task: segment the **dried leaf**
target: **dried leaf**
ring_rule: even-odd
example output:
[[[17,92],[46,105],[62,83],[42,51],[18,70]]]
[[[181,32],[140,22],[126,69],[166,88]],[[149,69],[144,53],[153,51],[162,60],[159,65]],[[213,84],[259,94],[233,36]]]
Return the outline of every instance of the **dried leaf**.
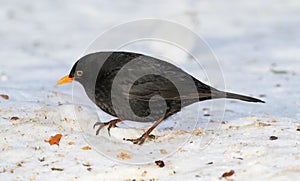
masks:
[[[0,98],[1,97],[4,99],[8,100],[9,98],[9,96],[4,94],[0,94]]]
[[[53,145],[55,144],[59,146],[59,143],[62,136],[62,134],[56,134],[55,136],[52,136],[48,139],[43,141],[50,143],[48,144]]]

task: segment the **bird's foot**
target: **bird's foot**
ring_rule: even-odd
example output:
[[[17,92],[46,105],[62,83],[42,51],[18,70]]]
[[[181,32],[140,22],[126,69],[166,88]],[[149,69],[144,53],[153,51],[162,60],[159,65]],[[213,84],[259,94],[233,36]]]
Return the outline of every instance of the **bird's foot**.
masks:
[[[129,141],[133,143],[134,144],[142,145],[144,142],[146,138],[140,137],[141,138],[131,139],[126,139],[124,140]]]
[[[110,133],[110,129],[118,126],[116,125],[117,123],[123,121],[120,119],[115,119],[113,120],[112,120],[108,122],[104,123],[100,122],[96,122],[93,126],[94,129],[96,126],[99,126],[96,132],[96,135],[98,135],[100,130],[104,127],[107,126],[108,126],[107,131],[108,129],[108,135],[111,136]]]
[[[150,135],[146,133],[144,133],[141,137],[133,139],[126,139],[124,138],[125,141],[129,141],[133,143],[134,144],[142,145],[145,141],[147,138],[154,139],[155,139],[155,136],[151,134],[152,135]]]
[[[155,122],[154,125],[151,126],[141,137],[134,139],[124,139],[124,140],[133,142],[135,144],[142,145],[146,139],[146,138],[150,137],[149,136],[153,138],[153,136],[149,134],[154,130],[152,129],[155,129],[164,119],[165,118],[161,118]],[[155,136],[154,137],[155,139]]]

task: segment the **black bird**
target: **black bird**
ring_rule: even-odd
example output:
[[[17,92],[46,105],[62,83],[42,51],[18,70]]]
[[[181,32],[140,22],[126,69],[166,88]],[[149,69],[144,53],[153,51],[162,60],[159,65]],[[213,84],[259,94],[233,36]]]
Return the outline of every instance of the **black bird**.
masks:
[[[181,69],[165,61],[149,56],[137,53],[111,51],[113,52],[99,52],[86,55],[79,59],[72,68],[69,74],[57,82],[57,84],[67,83],[76,80],[83,86],[88,97],[101,109],[105,112],[118,118],[105,123],[98,122],[93,126],[99,126],[96,136],[102,128],[107,125],[109,133],[111,127],[116,127],[116,123],[125,120],[143,122],[156,122],[142,136],[136,139],[126,139],[136,144],[142,144],[156,126],[170,116],[178,112],[184,107],[200,101],[219,98],[228,98],[251,102],[259,102],[264,103],[264,101],[251,97],[220,91],[201,82]]]

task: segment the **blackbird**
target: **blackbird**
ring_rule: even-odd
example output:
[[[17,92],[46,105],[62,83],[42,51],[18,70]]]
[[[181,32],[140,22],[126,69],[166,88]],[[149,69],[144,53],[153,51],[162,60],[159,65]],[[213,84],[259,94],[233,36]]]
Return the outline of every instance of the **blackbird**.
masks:
[[[73,66],[69,74],[58,81],[57,84],[61,84],[68,83],[74,80],[78,81],[83,87],[88,97],[103,111],[117,118],[108,122],[96,122],[94,127],[99,126],[96,132],[96,136],[104,126],[108,126],[108,132],[110,136],[110,128],[115,127],[117,123],[125,120],[141,122],[156,122],[142,136],[136,139],[125,139],[128,141],[141,145],[153,130],[164,120],[170,116],[180,111],[182,108],[197,102],[211,99],[224,98],[236,99],[244,101],[265,103],[264,101],[247,96],[221,91],[203,83],[181,69],[170,63],[150,56],[132,52],[109,51],[105,52],[98,52],[86,55],[79,59]]]

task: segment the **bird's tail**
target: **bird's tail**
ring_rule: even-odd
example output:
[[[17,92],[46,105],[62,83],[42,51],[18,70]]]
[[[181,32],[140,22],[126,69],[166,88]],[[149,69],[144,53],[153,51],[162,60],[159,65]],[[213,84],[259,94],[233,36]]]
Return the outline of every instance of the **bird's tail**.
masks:
[[[248,96],[241,95],[227,92],[218,91],[218,92],[213,93],[212,99],[213,98],[223,98],[236,99],[249,102],[266,103],[265,102],[259,99]]]

